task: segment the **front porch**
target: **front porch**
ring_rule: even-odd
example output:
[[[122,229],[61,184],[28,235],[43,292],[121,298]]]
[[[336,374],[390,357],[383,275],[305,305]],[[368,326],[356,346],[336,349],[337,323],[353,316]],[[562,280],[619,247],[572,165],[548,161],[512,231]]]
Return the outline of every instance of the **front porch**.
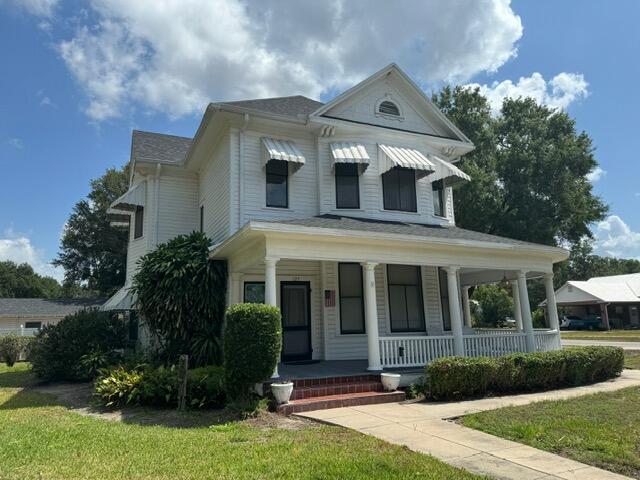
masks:
[[[255,300],[280,307],[283,315],[283,355],[279,373],[289,378],[316,376],[331,377],[393,369],[421,369],[436,358],[447,356],[497,356],[517,352],[547,351],[560,348],[558,317],[554,300],[552,265],[566,256],[564,250],[487,236],[468,240],[422,237],[418,235],[463,235],[454,227],[439,228],[410,226],[409,234],[400,234],[405,224],[393,224],[393,233],[375,235],[368,231],[337,231],[325,228],[294,227],[284,223],[251,223],[212,252],[212,257],[228,259],[229,265],[228,304]],[[505,281],[511,283],[516,329],[477,330],[473,328],[469,300],[471,286]],[[547,329],[534,331],[527,285],[528,279],[544,277],[549,306]],[[292,366],[292,361],[314,360],[325,362]],[[381,228],[377,222],[366,220],[366,228]]]

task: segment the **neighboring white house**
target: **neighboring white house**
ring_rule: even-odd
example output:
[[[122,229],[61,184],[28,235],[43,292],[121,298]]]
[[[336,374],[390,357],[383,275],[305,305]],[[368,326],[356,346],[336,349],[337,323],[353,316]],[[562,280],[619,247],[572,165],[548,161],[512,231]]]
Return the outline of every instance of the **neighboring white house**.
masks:
[[[20,335],[30,335],[46,325],[57,323],[66,316],[88,308],[100,308],[103,304],[105,299],[54,299],[32,298],[0,298],[0,335],[14,333]]]
[[[557,305],[565,310],[567,314],[578,316],[583,318],[598,317],[602,318],[602,327],[607,329],[614,328],[640,327],[640,318],[639,314],[640,302],[640,273],[590,278],[588,281],[569,281],[559,288],[555,293]]]
[[[552,265],[567,258],[566,250],[456,228],[451,184],[472,180],[454,164],[475,146],[394,63],[325,104],[300,96],[209,104],[193,139],[138,131],[133,131],[130,188],[110,209],[115,225],[130,227],[126,284],[104,307],[110,309],[130,309],[129,287],[138,257],[177,235],[200,229],[214,240],[211,257],[229,261],[228,304],[252,300],[280,306],[283,316],[283,360],[321,359],[326,360],[367,359],[370,371],[396,366],[424,365],[433,358],[447,354],[488,355],[559,348],[557,315],[552,316],[550,331],[533,331],[526,280],[545,276],[548,295],[553,296]],[[506,277],[514,286],[520,332],[510,334],[495,332],[481,334],[472,330],[468,304],[468,287],[501,280]]]

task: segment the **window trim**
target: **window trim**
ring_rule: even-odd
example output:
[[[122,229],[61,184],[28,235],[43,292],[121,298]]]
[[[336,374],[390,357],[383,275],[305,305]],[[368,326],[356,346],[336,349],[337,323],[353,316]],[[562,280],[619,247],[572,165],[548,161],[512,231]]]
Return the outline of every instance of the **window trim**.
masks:
[[[265,166],[265,204],[267,208],[289,209],[289,163],[284,160],[270,159]],[[269,195],[267,186],[270,184],[268,179],[270,175],[277,176],[285,178],[285,205],[274,205],[269,203]],[[286,175],[281,174],[277,173],[269,173],[269,164],[272,162],[283,162],[286,166],[287,171]]]
[[[426,316],[423,293],[422,268],[418,265],[404,265],[388,264],[386,270],[387,296],[387,300],[389,316],[389,328],[392,333],[407,333],[426,332]],[[419,310],[421,313],[422,327],[417,329],[412,329],[408,328],[408,320],[407,323],[407,329],[394,329],[393,323],[391,303],[391,286],[418,287],[419,299]],[[418,269],[418,285],[410,284],[400,284],[396,283],[392,284],[390,281],[389,268],[394,266],[410,266]],[[405,307],[406,305],[406,290],[405,292]]]
[[[409,213],[418,213],[417,188],[417,182],[416,173],[415,169],[406,168],[396,166],[389,170],[388,170],[381,175],[382,191],[382,196],[383,210],[388,211],[400,212]],[[414,209],[410,210],[391,208],[387,206],[386,198],[385,193],[385,175],[386,175],[392,172],[397,172],[399,171],[411,171],[413,174],[413,189]],[[399,186],[397,194],[399,197]],[[399,198],[398,201],[399,204]]]
[[[339,262],[337,271],[338,281],[339,310],[340,318],[340,335],[349,335],[366,334],[366,324],[364,300],[364,285],[362,267],[361,265],[355,262]],[[359,271],[361,290],[361,296],[359,297],[361,301],[362,323],[362,330],[344,330],[343,327],[342,298],[359,298],[354,296],[343,296],[341,289],[342,284],[340,279],[341,275],[340,265],[356,265],[360,267]]]
[[[144,237],[144,206],[137,206],[135,210],[133,215],[134,219],[133,238],[135,240]],[[138,220],[138,215],[140,212],[140,220]]]
[[[439,218],[446,218],[446,206],[445,202],[446,200],[444,179],[434,181],[431,185],[432,187],[432,195],[437,195],[440,201],[441,212],[436,212],[434,199],[432,199],[433,209],[433,215]],[[437,183],[441,188],[433,188]]]
[[[354,163],[336,163],[334,166],[334,175],[335,197],[335,201],[336,209],[355,210],[360,209],[361,202],[360,201],[360,185],[359,178],[358,165]],[[339,205],[338,183],[338,179],[342,177],[355,177],[356,181],[357,202],[357,206],[352,206],[344,207]],[[343,175],[345,174],[338,175],[338,166],[344,166],[342,165],[354,167],[355,171],[355,174]]]

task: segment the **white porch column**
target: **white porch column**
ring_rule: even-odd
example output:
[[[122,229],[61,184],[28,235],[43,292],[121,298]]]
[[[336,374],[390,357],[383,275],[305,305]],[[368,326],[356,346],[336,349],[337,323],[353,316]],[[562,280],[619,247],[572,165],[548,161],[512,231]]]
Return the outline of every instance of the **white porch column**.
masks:
[[[472,320],[470,307],[469,292],[470,286],[462,286],[462,302],[464,318],[464,323],[468,328],[472,328]]]
[[[513,300],[514,304],[514,319],[516,322],[516,327],[517,331],[522,332],[523,328],[522,313],[517,281],[511,281],[512,293]]]
[[[271,257],[267,257],[265,260],[265,304],[275,306],[277,306],[277,289],[276,266],[277,262],[279,259]],[[271,378],[279,378],[278,367],[277,363],[273,374]]]
[[[457,273],[460,267],[454,266],[445,267],[447,274],[448,295],[451,320],[451,327],[454,343],[454,354],[457,356],[465,356],[464,345],[463,332],[462,317],[459,299],[460,299],[460,293]]]
[[[549,273],[544,275],[544,283],[546,292],[547,302],[547,309],[548,315],[549,327],[554,330],[559,330],[559,322],[557,306],[555,296],[555,292],[553,284],[553,273]]]
[[[368,349],[368,371],[379,371],[383,369],[380,361],[379,336],[377,309],[375,278],[375,271],[376,263],[367,262],[362,264],[363,270],[364,295],[365,305],[365,326],[367,335]]]
[[[229,274],[230,280],[230,290],[228,294],[228,305],[232,305],[243,302],[243,297],[241,283],[241,278],[242,274],[237,272],[233,272]]]
[[[526,335],[526,344],[527,352],[536,352],[534,332],[532,322],[532,317],[530,308],[528,292],[527,288],[526,271],[520,270],[517,275],[517,281],[519,293],[519,298],[521,306],[523,328]]]

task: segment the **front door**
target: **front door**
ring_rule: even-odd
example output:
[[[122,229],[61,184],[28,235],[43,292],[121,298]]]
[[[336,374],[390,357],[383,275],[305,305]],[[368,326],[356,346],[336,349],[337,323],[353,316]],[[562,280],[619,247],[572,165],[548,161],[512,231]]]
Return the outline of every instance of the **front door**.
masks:
[[[311,332],[310,309],[310,282],[281,282],[281,304],[283,339],[282,362],[311,359]]]

